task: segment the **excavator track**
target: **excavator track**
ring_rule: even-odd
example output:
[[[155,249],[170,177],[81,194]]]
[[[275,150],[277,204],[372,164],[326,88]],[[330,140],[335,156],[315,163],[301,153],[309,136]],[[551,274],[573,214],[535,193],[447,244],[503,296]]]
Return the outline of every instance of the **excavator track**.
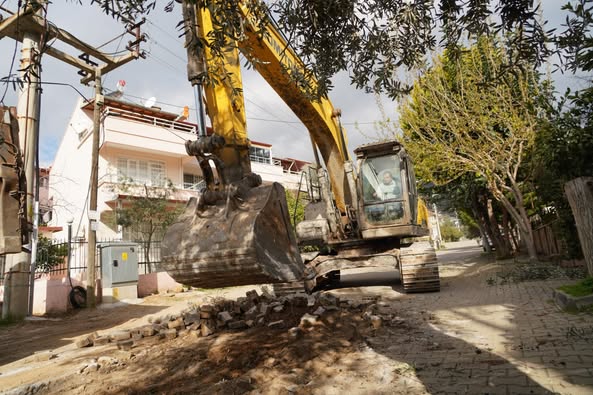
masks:
[[[297,294],[306,294],[305,286],[303,281],[298,281],[296,282],[292,282],[276,283],[272,284],[273,291],[276,297],[280,297],[285,296]]]
[[[400,264],[401,280],[405,293],[436,292],[440,290],[440,281],[438,263],[436,253],[433,247],[427,242],[417,242],[409,247],[405,247],[400,249]]]

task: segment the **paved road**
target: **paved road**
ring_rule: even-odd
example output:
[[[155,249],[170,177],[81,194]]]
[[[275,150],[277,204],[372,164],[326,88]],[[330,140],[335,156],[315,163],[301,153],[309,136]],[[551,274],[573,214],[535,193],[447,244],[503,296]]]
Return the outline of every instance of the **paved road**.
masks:
[[[403,336],[395,331],[373,346],[375,350],[395,361],[403,361],[415,367],[417,377],[428,393],[513,394],[593,394],[593,314],[572,314],[561,311],[553,302],[553,288],[572,281],[566,279],[490,285],[500,271],[508,269],[513,262],[498,263],[489,261],[475,242],[448,243],[447,248],[438,252],[441,274],[442,289],[440,293],[404,295],[399,287],[371,287],[334,290],[344,298],[376,295],[391,305],[409,326],[408,332]]]
[[[447,243],[445,247],[437,252],[440,267],[445,267],[452,264],[459,265],[471,265],[483,258],[482,249],[474,240],[467,240],[463,241]],[[363,286],[376,286],[380,285],[397,286],[400,284],[400,275],[398,271],[371,270],[358,269],[350,273],[342,273],[340,285],[344,287]]]

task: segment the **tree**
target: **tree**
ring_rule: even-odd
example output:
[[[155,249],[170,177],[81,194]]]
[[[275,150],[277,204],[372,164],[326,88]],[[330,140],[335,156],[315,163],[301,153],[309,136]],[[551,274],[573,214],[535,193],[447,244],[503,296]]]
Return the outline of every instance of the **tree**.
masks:
[[[416,81],[409,100],[403,104],[401,119],[405,145],[426,177],[437,184],[445,184],[463,175],[472,173],[484,178],[488,188],[496,200],[500,202],[518,226],[531,260],[537,259],[531,225],[524,202],[524,194],[519,172],[523,166],[524,153],[533,145],[539,120],[538,115],[538,100],[541,95],[536,75],[525,68],[517,67],[510,71],[503,59],[509,54],[493,40],[482,38],[458,59],[445,55],[435,59],[435,65]]]
[[[297,199],[297,193],[286,189],[286,195],[288,210],[288,212],[292,226],[295,228],[298,223],[304,219],[305,205],[302,195]]]
[[[451,242],[459,241],[459,239],[463,236],[463,232],[455,225],[451,219],[447,218],[440,226],[441,235],[444,241]]]
[[[328,0],[282,0],[265,2],[245,0],[243,2],[255,18],[259,32],[262,36],[266,35],[265,29],[269,21],[258,17],[267,13],[275,18],[293,48],[303,60],[308,71],[305,75],[314,75],[318,82],[314,87],[320,96],[332,88],[331,77],[341,71],[349,71],[353,85],[377,92],[386,92],[393,97],[410,88],[399,80],[400,71],[413,69],[424,64],[427,56],[440,46],[457,55],[461,53],[460,42],[485,35],[498,33],[504,36],[513,56],[507,59],[510,64],[522,59],[537,68],[550,52],[545,44],[551,32],[546,32],[538,17],[538,3],[531,0],[479,1],[449,0]],[[245,25],[238,10],[239,5],[236,0],[190,0],[199,6],[208,8],[214,22],[213,33],[200,44],[209,46],[215,54],[222,54],[222,48],[235,45],[236,40],[242,36]],[[146,14],[156,7],[156,0],[90,0],[100,5],[104,12],[117,18],[128,19]],[[174,9],[175,2],[170,0],[164,8],[170,11]],[[439,29],[442,39],[438,43],[435,34]]]
[[[126,180],[117,187],[121,191],[127,194],[122,201],[122,207],[117,210],[117,224],[129,229],[135,235],[131,237],[134,241],[142,241],[144,252],[149,272],[152,271],[150,259],[150,252],[153,242],[162,237],[165,231],[177,218],[182,210],[178,203],[171,203],[172,194],[176,191],[170,180],[164,186],[133,185],[133,180]]]
[[[582,253],[574,217],[564,191],[564,185],[571,180],[583,176],[593,176],[593,163],[590,158],[593,151],[593,82],[589,76],[587,85],[578,92],[567,91],[554,107],[549,107],[547,121],[542,122],[531,157],[531,170],[538,201],[539,216],[545,219],[552,216],[553,224],[556,233],[565,239],[570,257],[580,258]],[[593,37],[589,26],[593,20],[592,7],[586,5],[592,1],[581,0],[574,6],[564,6],[570,12],[566,20],[566,29],[559,38],[558,45],[563,51],[564,61],[570,71],[587,73],[593,69]]]
[[[68,243],[54,243],[48,238],[42,235],[38,235],[36,270],[47,273],[54,267],[64,263],[64,259],[68,254]]]

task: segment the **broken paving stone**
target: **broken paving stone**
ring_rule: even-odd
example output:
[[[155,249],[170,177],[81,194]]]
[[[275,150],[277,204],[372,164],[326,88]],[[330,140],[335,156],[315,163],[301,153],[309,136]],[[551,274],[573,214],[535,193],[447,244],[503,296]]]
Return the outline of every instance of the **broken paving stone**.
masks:
[[[249,326],[250,328],[254,326],[255,322],[254,320],[249,320],[245,321],[245,322],[248,328]]]
[[[280,328],[284,327],[284,320],[278,320],[276,321],[270,322],[268,325],[269,328]]]
[[[117,348],[120,350],[128,351],[131,350],[134,344],[134,341],[131,339],[127,339],[129,340],[121,340],[117,342]]]
[[[155,328],[151,326],[146,326],[148,327],[143,327],[141,330],[142,335],[145,337],[151,337],[155,335],[156,333],[156,332]]]
[[[41,352],[37,352],[34,354],[34,358],[33,358],[35,362],[41,362],[48,361],[58,356],[54,353],[50,351],[43,351]]]
[[[95,346],[99,346],[107,344],[110,342],[110,338],[107,336],[98,336],[100,337],[96,337],[93,341],[93,345]]]
[[[301,328],[297,327],[293,327],[288,330],[288,332],[291,338],[296,339],[302,336],[303,332]]]
[[[201,336],[201,331],[197,330],[190,330],[189,333],[191,337],[196,338],[202,337]]]
[[[326,310],[322,307],[320,306],[313,312],[313,316],[314,315],[320,316],[324,314]]]
[[[316,302],[316,300],[315,296],[311,295],[307,295],[307,307],[311,307],[315,306]]]
[[[289,301],[292,306],[299,307],[307,307],[309,303],[309,301],[308,296],[300,295],[293,295],[289,296]],[[313,302],[313,306],[314,304],[316,302]]]
[[[107,356],[100,356],[97,361],[101,366],[106,365],[115,365],[119,363],[118,359]]]
[[[269,315],[270,311],[270,305],[266,303],[262,303],[259,309],[261,314],[265,316]]]
[[[370,318],[371,325],[372,325],[374,329],[376,329],[380,328],[382,323],[382,319],[381,317],[376,315],[372,315]]]
[[[168,329],[177,329],[177,330],[181,329],[185,327],[184,321],[182,318],[178,318],[174,320],[169,322],[168,323]]]
[[[114,341],[126,340],[131,338],[131,333],[128,331],[118,331],[110,333],[109,337]]]
[[[260,300],[259,301],[259,296],[256,290],[251,290],[246,292],[246,296],[249,302],[253,304],[259,304]]]
[[[204,337],[209,336],[213,334],[215,330],[215,325],[213,321],[212,320],[208,320],[206,321],[202,321],[201,326],[201,335]]]
[[[318,319],[318,316],[313,315],[306,313],[301,317],[300,322],[300,326],[305,327],[309,327],[315,325]]]
[[[143,335],[140,333],[133,333],[132,336],[132,340],[135,341],[139,341],[143,339]]]
[[[167,329],[160,333],[163,333],[167,339],[173,339],[177,337],[177,331],[174,329]]]
[[[227,324],[227,323],[233,319],[231,315],[228,311],[223,311],[219,313],[218,314],[217,316],[218,320],[222,321],[223,325]]]
[[[124,361],[132,359],[135,355],[132,351],[126,350],[116,350],[114,354],[120,361]]]
[[[186,329],[182,329],[178,331],[178,336],[183,336],[187,335],[189,331]]]
[[[275,358],[271,358],[271,357],[267,359],[266,360],[264,363],[264,367],[268,368],[272,368],[277,362]]]
[[[228,323],[228,328],[231,329],[244,329],[248,326],[244,320],[235,320],[237,321],[232,321]]]
[[[280,312],[284,311],[284,305],[280,304],[282,305],[280,305],[273,307],[273,311],[276,313],[280,313]]]
[[[84,372],[86,373],[91,372],[95,372],[99,370],[99,364],[95,362],[89,364],[84,368]]]
[[[214,311],[214,306],[207,304],[203,304],[205,305],[201,305],[199,311],[200,309],[200,313],[213,313]]]
[[[253,306],[247,310],[244,314],[244,318],[250,320],[252,320],[256,318],[259,313],[259,310],[257,306]]]
[[[200,321],[200,315],[195,313],[191,313],[184,316],[184,322],[186,326],[189,326],[195,323],[199,323]]]
[[[338,308],[337,307],[339,303],[339,299],[335,296],[329,293],[324,293],[319,296],[319,304],[325,308],[328,309]]]
[[[92,346],[93,342],[91,338],[89,337],[83,337],[75,342],[77,348],[81,348],[88,347]]]

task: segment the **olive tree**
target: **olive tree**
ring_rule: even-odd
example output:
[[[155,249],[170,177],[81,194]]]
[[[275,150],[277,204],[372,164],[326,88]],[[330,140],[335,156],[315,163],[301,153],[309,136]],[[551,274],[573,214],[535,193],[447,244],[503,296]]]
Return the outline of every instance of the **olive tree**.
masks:
[[[481,39],[458,59],[450,58],[446,54],[435,59],[434,65],[415,82],[410,98],[402,104],[401,122],[405,145],[426,177],[437,184],[445,184],[465,174],[474,174],[483,178],[495,199],[499,201],[518,226],[531,259],[537,259],[531,224],[527,213],[520,173],[524,164],[524,153],[533,146],[539,121],[538,112],[539,85],[535,74],[519,67],[503,73],[502,69],[507,67],[504,61],[507,52],[491,39]]]

